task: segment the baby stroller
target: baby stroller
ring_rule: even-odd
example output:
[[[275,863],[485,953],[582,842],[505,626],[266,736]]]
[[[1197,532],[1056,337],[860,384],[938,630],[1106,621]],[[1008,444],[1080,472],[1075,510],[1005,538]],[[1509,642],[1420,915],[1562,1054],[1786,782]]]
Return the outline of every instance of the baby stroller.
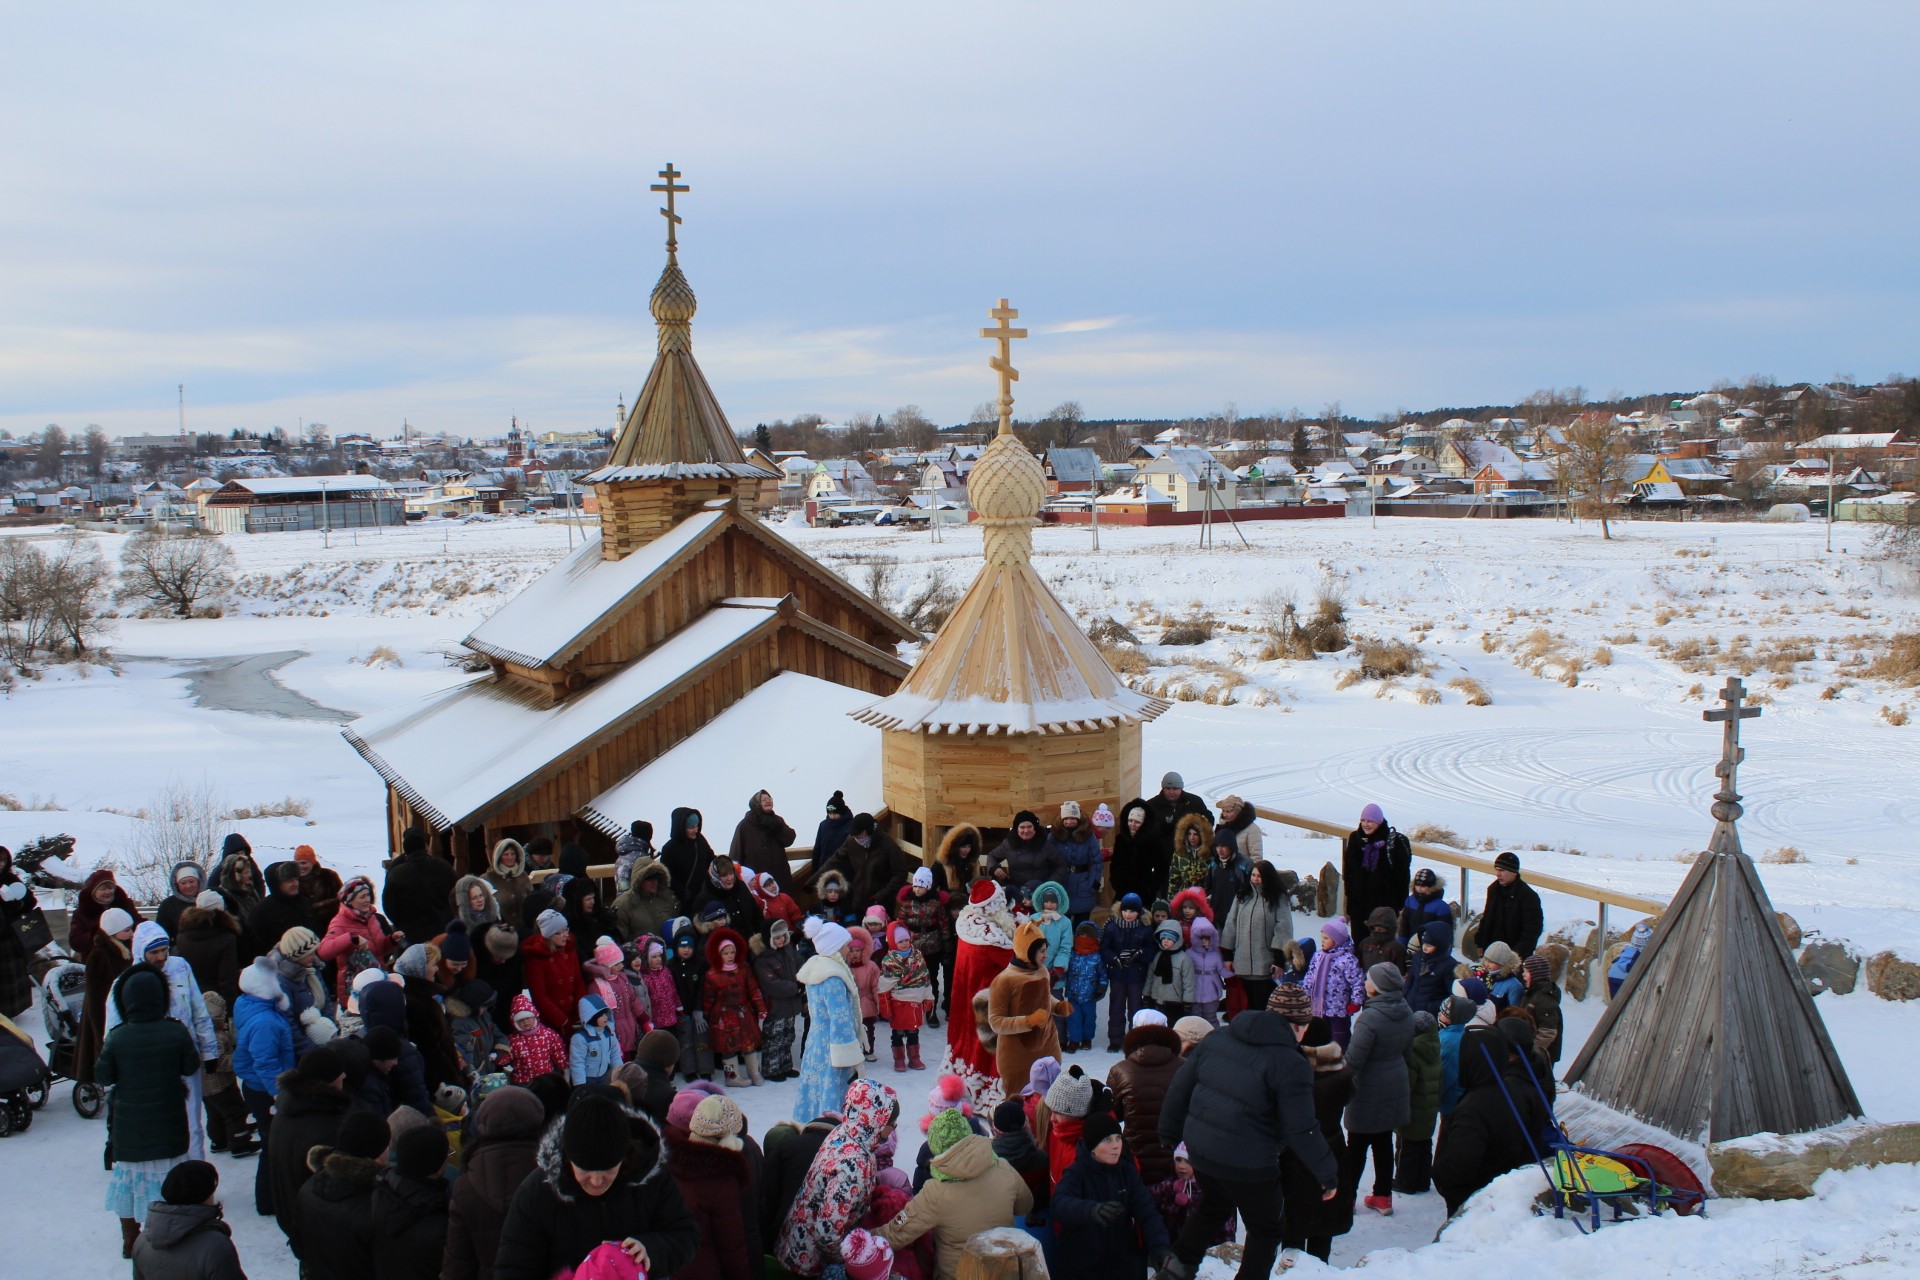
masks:
[[[74,1078],[80,1024],[85,1001],[86,971],[82,964],[69,960],[54,967],[43,976],[36,989],[48,1040],[46,1046],[51,1081]],[[76,1112],[83,1118],[91,1119],[100,1115],[106,1094],[102,1087],[91,1082],[75,1081],[71,1097]],[[36,1108],[44,1104],[48,1088],[42,1083],[34,1103]]]
[[[0,1014],[0,1138],[27,1129],[31,1124],[35,1108],[45,1101],[49,1070],[34,1048],[30,1036],[10,1019]]]

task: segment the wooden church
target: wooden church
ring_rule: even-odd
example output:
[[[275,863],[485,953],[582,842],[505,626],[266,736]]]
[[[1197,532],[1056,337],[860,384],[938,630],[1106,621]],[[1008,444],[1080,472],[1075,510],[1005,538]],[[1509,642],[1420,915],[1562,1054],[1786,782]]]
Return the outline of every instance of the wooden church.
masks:
[[[691,350],[691,324],[697,301],[677,261],[676,171],[669,164],[655,190],[667,193],[667,264],[651,295],[659,351],[606,464],[583,479],[597,495],[602,530],[477,627],[462,643],[490,666],[487,674],[413,704],[363,718],[344,729],[345,737],[386,782],[389,846],[416,823],[432,831],[434,849],[463,867],[484,867],[487,851],[501,837],[577,840],[601,855],[634,817],[663,823],[671,801],[714,770],[711,749],[675,763],[674,750],[725,714],[764,750],[781,744],[764,732],[769,715],[805,713],[787,752],[834,755],[848,711],[896,689],[908,670],[895,648],[921,637],[854,587],[764,526],[753,513],[778,474],[747,459]],[[756,785],[745,759],[728,753],[739,765],[737,809],[706,815],[720,843]],[[810,810],[820,797],[792,797]]]

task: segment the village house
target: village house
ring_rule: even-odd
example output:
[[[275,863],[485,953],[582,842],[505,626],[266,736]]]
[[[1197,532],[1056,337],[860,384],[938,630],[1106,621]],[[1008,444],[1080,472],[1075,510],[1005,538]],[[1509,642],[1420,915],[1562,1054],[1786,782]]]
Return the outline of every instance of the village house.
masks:
[[[1138,469],[1137,478],[1148,482],[1171,497],[1176,511],[1191,511],[1231,509],[1238,504],[1238,482],[1233,471],[1218,461],[1206,449],[1189,446],[1170,446],[1166,455],[1147,462]]]

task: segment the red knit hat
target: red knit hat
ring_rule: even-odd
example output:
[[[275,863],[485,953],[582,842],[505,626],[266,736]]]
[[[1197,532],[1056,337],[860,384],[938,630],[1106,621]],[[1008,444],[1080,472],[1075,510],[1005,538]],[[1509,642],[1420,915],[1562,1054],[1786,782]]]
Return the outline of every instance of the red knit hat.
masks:
[[[972,904],[984,904],[992,895],[997,883],[989,879],[983,878],[974,882],[969,892],[969,899]]]
[[[893,1251],[886,1241],[861,1228],[855,1228],[841,1242],[841,1254],[849,1280],[887,1280],[892,1271]]]

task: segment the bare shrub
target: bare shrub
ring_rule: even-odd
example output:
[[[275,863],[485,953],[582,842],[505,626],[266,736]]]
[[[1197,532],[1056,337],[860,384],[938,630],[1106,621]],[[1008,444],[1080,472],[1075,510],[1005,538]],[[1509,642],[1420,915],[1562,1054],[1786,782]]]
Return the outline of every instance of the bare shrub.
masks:
[[[204,778],[196,783],[175,778],[145,804],[145,817],[132,821],[129,855],[116,863],[135,898],[159,903],[171,892],[171,868],[180,861],[203,862],[218,850],[228,821],[226,807],[210,780]]]
[[[1416,827],[1408,836],[1413,842],[1448,846],[1452,848],[1463,849],[1467,848],[1467,842],[1452,829],[1438,824],[1427,823]]]
[[[122,552],[120,581],[122,596],[171,610],[176,618],[191,618],[196,609],[213,605],[233,587],[233,555],[218,535],[198,532],[174,533],[151,531],[131,537]]]
[[[1344,690],[1364,679],[1357,668],[1347,668],[1340,671],[1335,679],[1334,685],[1335,691]]]
[[[1464,675],[1449,681],[1448,687],[1456,690],[1462,693],[1468,706],[1492,706],[1492,700],[1489,692],[1482,683],[1472,677]]]
[[[1337,652],[1348,645],[1345,603],[1337,585],[1329,579],[1322,584],[1316,595],[1312,614],[1305,625],[1305,631],[1315,652],[1324,653]]]
[[[1765,853],[1758,859],[1763,864],[1780,865],[1804,863],[1808,861],[1804,852],[1793,846],[1781,846]]]
[[[1086,634],[1098,645],[1124,645],[1133,646],[1139,643],[1137,635],[1123,624],[1106,615],[1101,615],[1094,618],[1086,627]]]
[[[310,814],[311,804],[307,799],[288,796],[276,801],[271,801],[256,805],[236,808],[226,815],[229,819],[238,820],[289,817],[307,818]]]
[[[1604,667],[1611,667],[1615,653],[1611,647],[1603,645],[1595,648],[1591,659],[1594,665]]]
[[[1909,632],[1893,636],[1887,643],[1886,651],[1868,665],[1866,673],[1872,677],[1904,685],[1920,684],[1920,633]]]
[[[1111,670],[1120,675],[1145,675],[1149,669],[1149,662],[1139,649],[1130,645],[1095,641],[1096,647]]]
[[[936,566],[922,582],[918,590],[907,599],[900,611],[900,616],[908,625],[925,634],[936,632],[949,618],[962,597],[962,590],[951,582],[942,568]]]
[[[93,540],[75,532],[52,539],[45,548],[22,538],[0,539],[0,656],[21,667],[64,650],[76,658],[95,646],[101,624],[99,607],[107,576],[106,566]]]
[[[370,668],[387,666],[404,667],[404,662],[397,650],[387,645],[378,645],[363,658],[354,660]]]
[[[892,557],[876,556],[865,562],[866,578],[865,592],[876,603],[885,607],[897,562]]]
[[[1889,706],[1882,706],[1879,713],[1880,717],[1889,725],[1895,727],[1904,727],[1909,721],[1909,716],[1906,709]]]

